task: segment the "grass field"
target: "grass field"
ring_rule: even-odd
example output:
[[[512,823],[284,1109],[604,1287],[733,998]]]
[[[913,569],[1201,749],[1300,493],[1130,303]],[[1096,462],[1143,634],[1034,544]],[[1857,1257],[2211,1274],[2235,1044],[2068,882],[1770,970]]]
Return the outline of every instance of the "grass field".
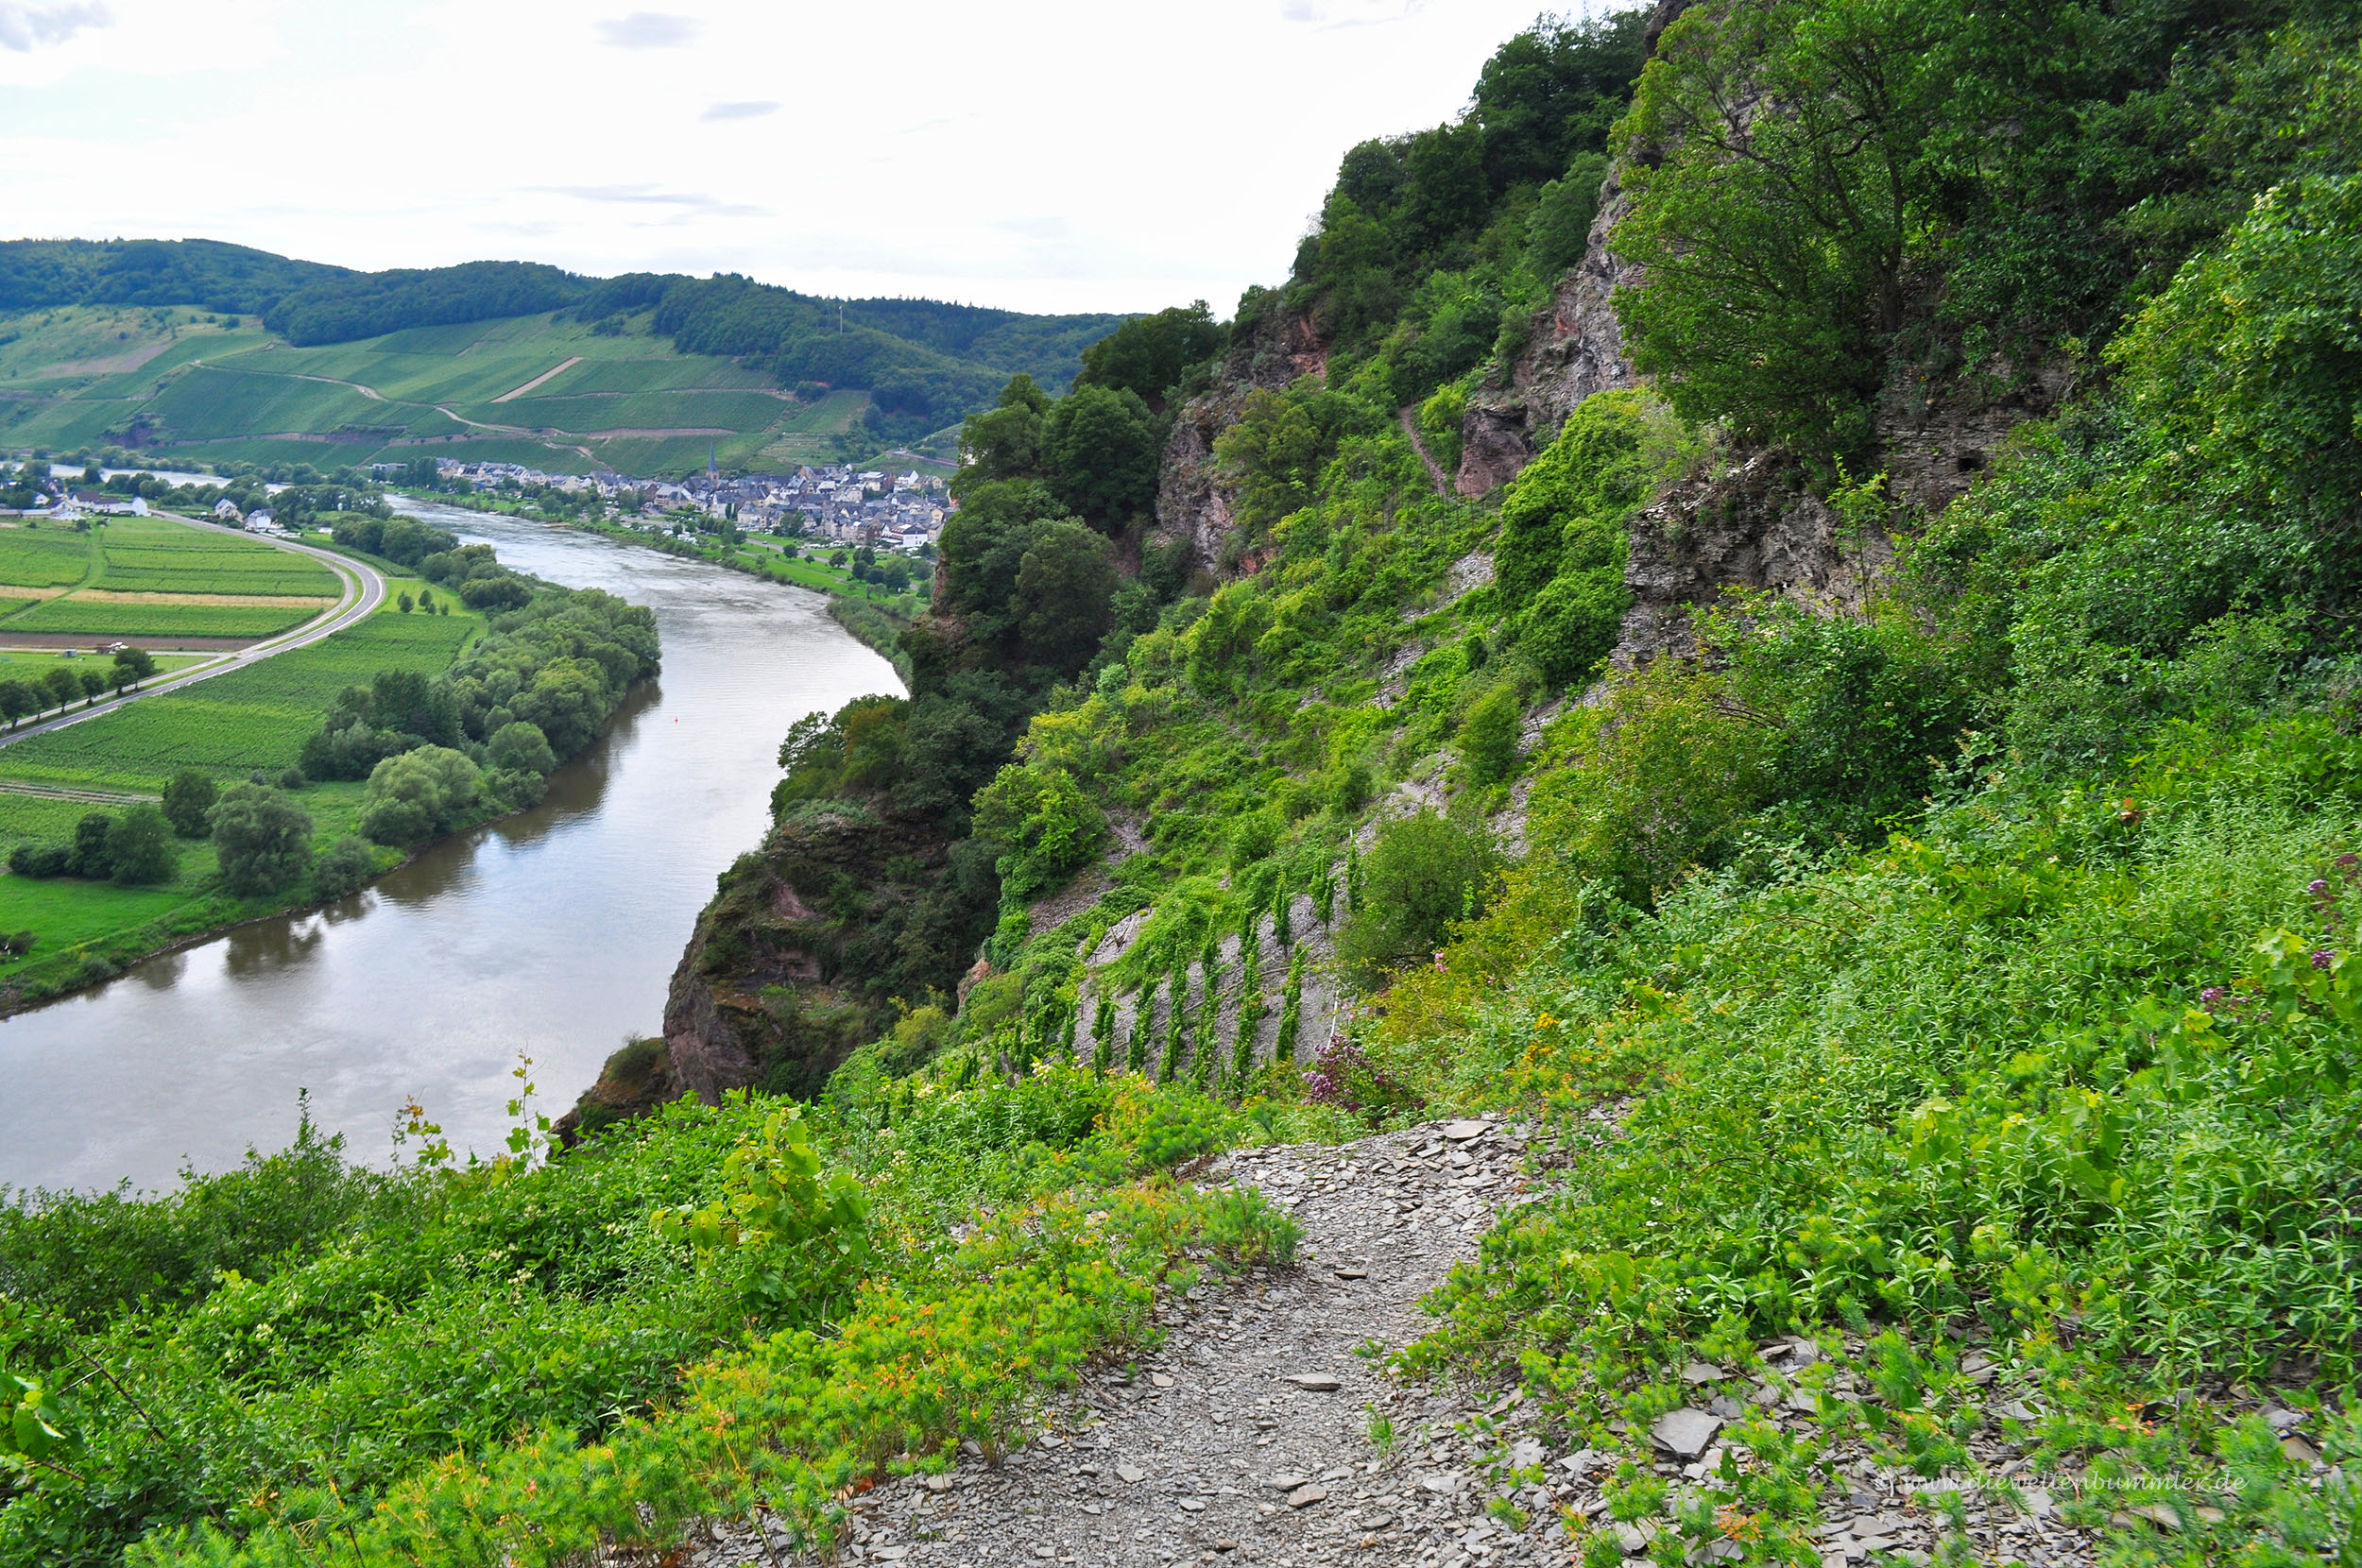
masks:
[[[27,649],[0,649],[0,678],[37,678],[61,661],[77,668],[88,663],[90,656],[67,650]],[[201,654],[166,654],[155,655],[159,673],[169,673],[215,656]]]
[[[403,615],[389,608],[327,639],[181,690],[163,692],[78,724],[0,748],[0,785],[12,782],[129,794],[156,794],[174,773],[193,766],[227,783],[259,771],[275,777],[291,765],[338,691],[390,668],[438,675],[481,628],[481,618],[456,608],[448,616]],[[177,841],[181,855],[178,876],[164,887],[139,890],[68,878],[38,880],[0,874],[0,930],[32,929],[41,939],[32,956],[0,964],[0,982],[44,994],[99,978],[133,956],[257,912],[209,885],[217,868],[209,842]],[[120,808],[19,793],[0,788],[0,857],[19,844],[65,842],[85,814]],[[315,842],[322,847],[354,832],[364,787],[355,781],[308,784],[297,797],[315,821]],[[39,655],[8,655],[0,666],[34,663]]]

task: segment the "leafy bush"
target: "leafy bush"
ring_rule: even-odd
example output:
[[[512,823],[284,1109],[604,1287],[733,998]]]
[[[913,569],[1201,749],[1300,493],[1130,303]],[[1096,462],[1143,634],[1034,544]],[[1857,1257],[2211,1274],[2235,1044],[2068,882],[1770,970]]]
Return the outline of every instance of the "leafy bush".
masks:
[[[349,836],[340,840],[317,859],[314,870],[316,891],[322,900],[334,901],[348,897],[368,884],[378,873],[377,857],[367,841],[357,836]]]
[[[1713,864],[1731,848],[1769,790],[1776,738],[1761,723],[1726,711],[1719,679],[1668,659],[1610,683],[1603,703],[1579,713],[1563,766],[1536,786],[1532,834],[1537,846],[1583,877],[1605,881],[1630,903],[1644,906],[1696,863]]]
[[[1422,963],[1444,945],[1453,925],[1482,913],[1495,872],[1495,853],[1481,833],[1451,819],[1422,809],[1416,815],[1383,821],[1361,867],[1361,883],[1349,917],[1337,937],[1339,957],[1365,985],[1377,985],[1399,966]]]
[[[1033,769],[1010,764],[976,797],[976,833],[1004,847],[998,867],[1005,898],[1023,900],[1060,884],[1099,853],[1106,833],[1104,815],[1097,805],[1064,771]]]
[[[482,773],[464,753],[429,744],[380,761],[369,776],[359,819],[362,834],[379,844],[405,846],[449,831],[475,807],[482,794]]]
[[[300,881],[312,863],[312,818],[284,793],[267,786],[248,782],[233,785],[224,791],[211,812],[212,835],[224,885],[240,896],[259,896],[281,892]]]

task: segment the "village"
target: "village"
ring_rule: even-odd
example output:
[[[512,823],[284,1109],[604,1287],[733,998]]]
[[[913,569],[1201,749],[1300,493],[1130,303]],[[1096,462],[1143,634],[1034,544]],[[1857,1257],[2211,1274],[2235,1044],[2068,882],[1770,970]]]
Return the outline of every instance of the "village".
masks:
[[[636,480],[611,472],[591,475],[552,474],[515,463],[444,461],[438,465],[438,481],[447,486],[462,482],[476,489],[552,490],[573,498],[594,493],[601,502],[623,509],[648,532],[695,533],[695,520],[731,523],[743,531],[803,537],[916,554],[931,550],[954,506],[942,479],[911,471],[898,475],[840,465],[800,467],[793,472],[724,477],[713,465],[684,482]],[[378,465],[389,478],[405,466]]]

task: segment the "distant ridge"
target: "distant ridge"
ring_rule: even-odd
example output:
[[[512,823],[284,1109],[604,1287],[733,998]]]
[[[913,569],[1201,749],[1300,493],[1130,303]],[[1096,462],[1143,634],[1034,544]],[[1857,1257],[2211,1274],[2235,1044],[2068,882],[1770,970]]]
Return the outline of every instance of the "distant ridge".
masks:
[[[940,434],[991,401],[1012,375],[1022,371],[1054,393],[1072,382],[1082,350],[1125,318],[1109,313],[1046,315],[913,298],[845,299],[809,295],[735,275],[629,274],[602,280],[538,263],[484,260],[434,268],[359,271],[206,239],[28,239],[0,243],[0,317],[67,307],[197,311],[255,324],[286,348],[312,349],[412,335],[386,353],[448,355],[455,350],[421,332],[542,317],[552,358],[522,365],[501,393],[556,378],[559,360],[582,350],[583,340],[665,339],[676,353],[734,362],[738,386],[752,372],[807,405],[843,394],[861,394],[839,431],[885,447]],[[682,453],[608,452],[608,437],[665,441],[710,426],[745,433],[737,455],[779,460],[780,441],[753,441],[779,411],[767,406],[715,419],[712,407],[664,407],[595,416],[581,398],[674,386],[724,390],[728,382],[678,383],[637,369],[625,381],[603,380],[596,366],[580,366],[539,397],[477,415],[475,389],[419,385],[404,401],[455,411],[452,418],[369,409],[328,419],[325,407],[255,396],[250,376],[276,372],[368,389],[355,395],[384,403],[405,371],[351,353],[304,368],[249,353],[226,360],[231,344],[167,353],[150,385],[70,388],[57,383],[60,373],[146,364],[76,353],[0,376],[47,399],[109,400],[118,406],[43,417],[22,404],[0,428],[0,440],[155,444],[329,441],[341,446],[414,444],[420,439],[557,441],[585,461],[638,455],[674,467]],[[245,388],[194,366],[193,354],[209,366],[247,372]],[[106,334],[136,357],[140,322]]]

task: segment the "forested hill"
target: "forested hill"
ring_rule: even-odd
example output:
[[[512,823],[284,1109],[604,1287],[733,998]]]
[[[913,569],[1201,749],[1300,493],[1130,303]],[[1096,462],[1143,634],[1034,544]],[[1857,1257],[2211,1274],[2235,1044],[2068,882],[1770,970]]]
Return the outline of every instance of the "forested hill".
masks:
[[[633,274],[604,281],[533,263],[484,261],[436,268],[358,272],[206,240],[27,240],[0,243],[0,347],[28,339],[0,364],[0,383],[19,383],[0,438],[24,449],[213,447],[191,459],[317,461],[303,444],[402,448],[429,439],[470,446],[467,455],[518,459],[557,469],[610,462],[655,473],[701,460],[710,441],[742,465],[842,458],[925,439],[985,405],[1013,373],[1062,391],[1079,369],[1081,350],[1124,318],[1109,314],[1042,315],[918,298],[834,299],[728,276]],[[464,373],[421,376],[422,360],[469,354],[455,373],[483,367],[488,346],[517,356],[515,381],[478,386]],[[580,361],[573,377],[526,408],[484,406],[536,374]],[[596,361],[651,358],[650,339],[693,363],[607,373]],[[678,394],[752,386],[795,396],[687,400]],[[248,351],[280,345],[316,351],[301,364]],[[505,322],[493,344],[454,330]],[[235,377],[183,373],[188,363],[227,369],[237,354]],[[624,393],[656,397],[637,406],[616,401]],[[337,384],[356,389],[336,407]]]

